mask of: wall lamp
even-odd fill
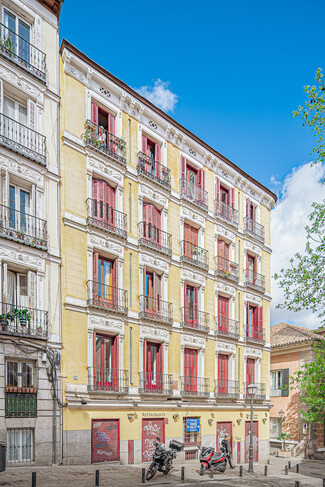
[[[129,413],[131,414],[127,414],[129,415],[127,416],[129,421],[133,421],[134,419],[134,414],[133,413]]]
[[[179,419],[179,417],[180,417],[178,413],[174,413],[173,416],[173,418],[175,421]]]
[[[213,419],[209,418],[211,419],[208,419],[208,422],[209,426],[212,426],[213,422]]]
[[[81,404],[83,405],[87,405],[87,401],[85,399],[81,399]]]
[[[242,420],[242,418],[239,418],[236,420],[238,425],[240,425],[240,424]]]
[[[262,418],[263,424],[265,424],[267,420],[267,418]]]

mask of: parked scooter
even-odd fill
[[[169,448],[170,449],[166,450],[165,446],[160,440],[158,436],[157,438],[158,442],[154,441],[153,443],[156,448],[153,457],[153,461],[149,467],[146,474],[146,480],[152,479],[158,471],[162,472],[166,476],[172,468],[172,462],[175,457],[176,459],[176,454],[181,451],[184,447],[184,443],[179,442],[176,440],[171,440],[169,444]]]
[[[228,455],[224,447],[220,447],[221,453],[218,453],[214,451],[213,447],[198,447],[201,451],[200,458],[200,475],[203,476],[206,470],[210,470],[211,468],[215,471],[221,472],[221,473],[225,472],[227,465],[227,461]]]

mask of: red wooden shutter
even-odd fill
[[[234,203],[234,188],[230,188],[229,193],[230,199],[230,203],[229,203],[232,208],[234,208],[235,204]]]
[[[218,329],[221,330],[228,331],[229,325],[229,299],[219,295],[218,300],[218,316],[219,314],[218,321]]]
[[[142,139],[142,152],[146,154],[147,154],[148,150],[147,137],[146,138],[143,134]]]
[[[255,205],[251,205],[253,206],[253,221],[256,222],[256,206]]]
[[[246,216],[249,217],[250,217],[250,199],[248,198],[246,198]]]
[[[199,320],[198,315],[199,314],[198,311],[198,288],[194,287],[193,290],[193,322],[197,324]]]
[[[160,163],[161,163],[161,147],[160,145],[156,143],[155,146],[155,160]]]
[[[95,179],[93,179],[92,183],[93,191],[92,195],[93,199],[97,200],[98,194],[98,181]]]
[[[158,312],[160,311],[160,307],[161,291],[161,276],[155,273],[153,273],[153,285],[154,291],[155,307],[155,311]]]
[[[145,203],[143,203],[143,221],[147,223],[147,204]]]
[[[261,306],[256,308],[256,325],[259,329],[260,331],[263,327],[263,307]]]
[[[98,265],[99,255],[98,253],[94,253],[93,256],[93,278],[95,282],[98,282]]]
[[[143,349],[144,353],[143,360],[144,380],[144,386],[147,382],[147,374],[148,370],[147,359],[147,342],[145,339],[143,343],[144,344]]]
[[[108,131],[113,135],[115,135],[115,116],[109,113],[108,116]]]
[[[186,159],[183,155],[181,158],[181,178],[186,179]]]
[[[219,353],[218,358],[218,389],[219,393],[227,393],[228,391],[228,355]]]
[[[98,106],[96,104],[92,103],[91,106],[92,122],[93,122],[98,125]]]
[[[251,358],[247,358],[247,362],[246,381],[246,387],[250,384],[255,382],[255,359]]]
[[[205,189],[205,173],[203,168],[200,170],[202,171],[201,182],[201,186],[204,191]]]
[[[156,366],[156,368],[157,374],[161,374],[163,373],[163,345],[161,344],[160,343],[157,347]],[[160,376],[158,375],[158,378],[157,383],[159,386],[160,389],[161,387],[161,375]]]

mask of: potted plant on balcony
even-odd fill
[[[26,327],[27,321],[29,325],[31,319],[31,315],[28,309],[19,309],[21,310],[16,310],[18,311],[17,316],[18,314],[19,322],[21,327]]]
[[[199,255],[201,254],[201,250],[197,247],[195,246],[192,252],[192,255]]]
[[[43,326],[39,325],[37,327],[37,333],[40,335],[42,335],[42,327]]]
[[[22,240],[26,239],[25,238],[25,235],[23,230],[19,231],[17,234],[17,238],[21,239]]]
[[[6,330],[8,325],[8,318],[6,312],[5,314],[1,314],[0,317],[0,325],[2,330]]]

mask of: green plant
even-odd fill
[[[14,52],[14,48],[13,39],[11,37],[7,36],[7,37],[3,44],[5,48],[11,52]]]
[[[286,451],[286,441],[287,441],[291,439],[291,435],[287,432],[282,432],[278,435],[277,439],[283,442],[283,451]]]

